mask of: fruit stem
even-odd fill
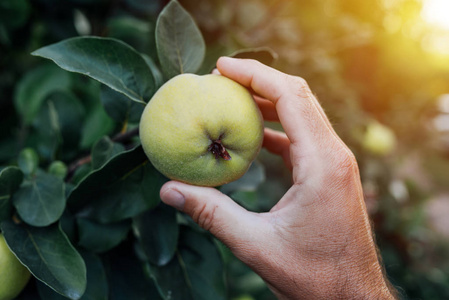
[[[220,157],[227,161],[232,159],[231,158],[231,157],[222,143],[220,139],[217,139],[210,144],[208,148],[208,151],[212,152],[216,159],[219,159]]]

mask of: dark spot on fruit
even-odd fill
[[[231,160],[231,157],[222,143],[220,139],[218,139],[214,141],[209,145],[208,150],[209,151],[214,155],[216,159],[219,159],[220,157],[226,161]]]

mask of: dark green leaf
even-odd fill
[[[91,148],[96,141],[102,137],[111,133],[115,125],[112,119],[107,115],[100,102],[97,102],[90,108],[86,119],[83,126],[81,133],[81,148]]]
[[[258,47],[260,48],[256,48],[244,49],[236,51],[229,55],[230,57],[241,58],[254,59],[266,65],[270,65],[278,58],[278,54],[270,48],[266,47]]]
[[[263,165],[257,161],[254,161],[247,172],[239,179],[233,182],[224,185],[220,187],[220,191],[228,195],[238,191],[255,191],[259,185],[265,181],[265,173]]]
[[[31,272],[35,277],[59,293],[72,299],[79,299],[85,291],[86,285],[86,267],[82,258],[74,248],[60,228],[58,224],[42,228],[29,226],[25,224],[16,224],[11,221],[6,221],[2,223],[2,230],[8,245],[18,258]]]
[[[78,37],[69,39],[44,47],[33,52],[32,54],[53,60],[60,67],[68,71],[80,73],[91,77],[119,92],[124,94],[134,101],[145,103],[151,97],[155,90],[154,81],[152,74],[141,55],[128,45],[118,40],[108,38],[90,37]]]
[[[34,124],[40,134],[39,143],[38,145],[40,153],[48,159],[51,160],[55,159],[56,153],[62,141],[61,131],[58,114],[55,107],[54,102],[48,101],[42,107],[39,113],[35,119]]]
[[[80,300],[107,300],[109,291],[108,290],[108,284],[105,269],[101,260],[97,255],[82,250],[81,254],[86,264],[87,270],[87,284],[86,291]]]
[[[160,266],[167,264],[172,258],[176,250],[178,238],[179,230],[176,217],[176,210],[162,203],[159,206],[152,210],[145,212],[137,217],[133,218],[133,229],[136,236],[139,240],[146,256],[151,263]]]
[[[136,216],[146,210],[156,206],[159,202],[159,190],[165,179],[154,168],[148,161],[140,145],[134,149],[119,154],[114,157],[105,165],[101,168],[91,173],[81,181],[69,196],[69,203],[73,210],[77,211],[78,215],[96,220],[102,223],[116,222],[127,218]]]
[[[75,186],[69,191],[68,195],[70,195],[71,192],[76,186],[78,184],[87,176],[92,172],[92,170],[91,163],[86,163],[77,168],[73,175],[73,176],[71,179],[71,183]]]
[[[157,290],[149,276],[145,273],[144,266],[141,261],[138,260],[134,252],[132,245],[128,244],[122,244],[122,245],[105,254],[104,264],[109,282],[110,296],[110,300],[146,299],[157,300],[161,299]],[[184,298],[171,298],[174,299],[186,299]]]
[[[102,223],[116,222],[128,218],[136,216],[146,210],[156,206],[159,202],[159,190],[163,183],[163,177],[154,168],[149,162],[125,175],[119,180],[90,193],[87,197],[92,201],[78,215],[95,219]]]
[[[122,41],[130,45],[140,52],[145,53],[154,52],[153,55],[157,55],[155,50],[154,39],[154,22],[150,22],[149,18],[141,19],[128,14],[122,14],[113,17],[108,20],[107,29],[108,27],[108,36]],[[148,1],[144,0],[148,3],[153,3],[153,1]]]
[[[160,292],[164,297],[164,299],[193,299],[197,300],[220,299],[227,299],[226,294],[224,279],[223,265],[219,251],[213,241],[208,235],[199,233],[183,225],[178,248],[179,250],[175,256],[167,265],[160,267],[151,266],[151,273],[156,282]]]
[[[149,265],[151,275],[154,279],[157,287],[164,300],[175,299],[194,300],[192,293],[191,285],[188,277],[185,270],[181,256],[177,252],[173,259],[167,264],[163,266],[159,267]]]
[[[60,219],[60,226],[62,231],[66,234],[70,241],[74,244],[76,244],[77,238],[76,229],[75,218],[71,213],[70,211],[66,209]]]
[[[34,226],[46,226],[58,220],[61,216],[65,207],[65,200],[64,183],[61,178],[48,174],[39,171],[32,179],[25,181],[17,192],[13,195],[13,204],[16,208],[18,213],[23,220],[27,223]]]
[[[40,140],[39,143],[39,150],[50,160],[54,159],[58,149],[62,146],[63,154],[76,154],[80,142],[81,134],[80,128],[82,127],[85,115],[85,111],[81,103],[80,99],[70,92],[63,92],[59,91],[51,94],[46,101],[33,121],[33,127],[38,131]]]
[[[8,219],[11,214],[11,197],[14,192],[18,189],[23,180],[23,174],[19,168],[15,167],[6,167],[0,171],[0,224],[4,220]]]
[[[93,147],[91,155],[92,159],[92,168],[95,169],[101,168],[107,161],[116,155],[124,151],[125,150],[124,146],[118,143],[114,143],[107,135],[95,143]]]
[[[222,299],[227,299],[224,278],[224,272],[222,260],[219,252],[211,237],[193,230],[185,226],[181,232],[180,242],[180,253],[185,267],[185,271],[189,279],[192,288],[192,292],[195,300]]]
[[[79,245],[87,249],[96,253],[101,253],[112,249],[125,239],[131,227],[130,221],[126,220],[118,223],[104,224],[99,224],[94,221],[82,218],[78,218],[77,220],[79,239]]]
[[[177,1],[171,1],[162,11],[158,18],[156,26],[156,42],[159,59],[164,73],[167,79],[183,73],[195,73],[201,67],[205,54],[205,42],[199,29],[190,15]]]
[[[18,165],[22,172],[26,175],[30,175],[35,173],[38,167],[39,163],[39,158],[37,154],[34,149],[30,148],[25,148],[19,153],[18,160]]]
[[[19,82],[16,89],[14,97],[14,102],[17,110],[26,124],[30,124],[39,111],[46,98],[55,91],[67,90],[70,84],[70,77],[68,73],[52,65],[45,64],[25,74],[25,75]]]
[[[41,299],[50,300],[67,300],[68,298],[56,292],[47,285],[40,281],[37,281],[36,283],[36,287],[39,295]]]
[[[135,123],[139,121],[142,113],[145,106],[140,103],[131,100],[124,95],[115,91],[105,85],[102,85],[100,97],[103,106],[108,115],[117,122],[124,123],[128,122]]]
[[[136,10],[142,13],[149,14],[155,14],[159,11],[160,7],[160,2],[158,1],[137,0],[126,0],[126,4],[127,3]]]
[[[6,139],[0,140],[0,161],[5,162],[3,161],[8,161],[13,159],[16,158],[18,151],[19,153],[20,148],[16,140],[7,138],[9,139]]]
[[[153,74],[153,75],[155,82],[156,88],[158,88],[163,85],[164,81],[164,79],[163,75],[158,67],[151,57],[145,54],[142,54],[142,55]]]
[[[3,23],[6,27],[10,29],[14,29],[23,25],[26,21],[30,13],[30,3],[26,0],[3,1],[0,1],[0,23]]]
[[[257,211],[259,207],[259,204],[257,200],[258,199],[256,191],[237,191],[231,194],[231,198],[235,201],[240,204],[247,209],[254,211]]]

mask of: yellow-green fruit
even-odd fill
[[[15,298],[22,290],[26,285],[30,277],[30,273],[26,267],[21,264],[14,254],[10,251],[2,234],[0,234],[0,300],[10,300]]]
[[[171,79],[160,88],[147,105],[142,115],[140,123],[140,136],[143,148],[151,162],[161,173],[172,179],[196,185],[209,186],[218,186],[238,179],[245,173],[260,150],[263,138],[263,121],[259,110],[248,90],[237,83],[221,75],[204,75],[182,74]]]

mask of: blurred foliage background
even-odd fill
[[[179,0],[181,4],[193,15],[207,43],[207,60],[203,72],[209,72],[218,56],[230,54],[241,48],[268,47],[278,54],[272,66],[285,72],[305,78],[325,109],[339,135],[355,154],[358,160],[368,208],[388,277],[405,298],[449,299],[449,178],[449,29],[423,17],[423,10],[432,0],[318,0]],[[55,156],[68,164],[76,158],[77,152],[69,151],[76,145],[88,150],[100,136],[114,133],[123,126],[106,115],[99,104],[98,85],[83,77],[57,70],[50,64],[29,54],[36,49],[72,36],[87,35],[115,37],[157,60],[154,42],[154,31],[157,15],[168,1],[146,0],[2,0],[0,8],[0,165],[8,164],[24,146],[39,148],[39,154],[50,162]],[[68,85],[67,76],[78,76],[78,80],[71,83],[73,94],[80,101],[65,100],[71,116],[58,134],[71,137],[63,146],[63,150],[41,145],[39,141],[51,138],[46,130],[44,111],[25,120],[17,116],[15,98],[43,93],[47,84]],[[265,183],[256,190],[240,191],[232,196],[250,210],[266,211],[281,197],[290,184],[289,174],[279,159],[263,151],[259,160],[265,171]],[[227,281],[230,299],[274,299],[262,280],[223,248],[222,252],[227,270]],[[27,83],[35,78],[31,89]]]

